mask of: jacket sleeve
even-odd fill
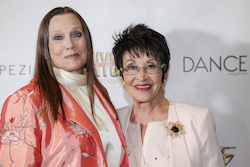
[[[35,104],[36,101],[31,98],[34,93],[32,92],[29,93],[26,89],[21,91],[18,91],[9,97],[5,102],[2,109],[0,123],[0,166],[6,166],[4,167],[11,166],[13,167],[18,166],[40,166],[42,159],[40,147],[41,135],[39,125],[37,120],[36,115],[37,108]]]
[[[213,115],[211,111],[207,109],[202,115],[200,118],[200,123],[198,128],[198,132],[200,137],[202,158],[202,167],[225,167],[223,160],[222,154],[220,148],[220,147],[216,133],[215,127],[215,123]]]

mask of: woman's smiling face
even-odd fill
[[[124,85],[126,89],[135,102],[143,103],[147,102],[151,102],[152,100],[156,100],[161,97],[162,97],[161,89],[162,81],[162,70],[159,72],[152,74],[147,74],[142,67],[137,74],[131,75],[127,75],[123,73],[124,81]],[[141,52],[140,57],[132,57],[129,52],[125,52],[123,55],[123,68],[134,68],[135,66],[140,67],[151,66],[153,65],[159,67],[159,63],[157,62],[153,56],[149,56],[148,57],[146,53],[142,53]]]

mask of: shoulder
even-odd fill
[[[9,105],[14,105],[20,103],[20,102],[25,103],[26,103],[31,100],[37,101],[36,99],[40,98],[40,94],[38,86],[36,83],[36,78],[33,78],[28,85],[24,86],[16,91],[7,98],[4,104],[4,106]]]
[[[210,112],[210,109],[205,107],[198,106],[190,104],[188,104],[180,103],[172,102],[169,104],[173,104],[176,108],[177,112],[183,113],[196,114],[200,114],[205,112],[206,114],[206,112]]]
[[[185,125],[186,130],[190,132],[188,133],[191,133],[191,131],[196,131],[199,135],[200,136],[205,133],[215,133],[215,120],[213,114],[210,110],[210,109],[203,107],[188,104],[174,103],[176,114],[178,118],[179,121],[184,125]]]
[[[24,121],[33,122],[35,117],[35,113],[40,107],[41,100],[40,95],[35,90],[35,88],[32,82],[27,85],[21,88],[7,98],[4,103],[2,109],[1,114],[1,118],[0,122],[3,124],[8,122],[9,120],[14,119],[17,121],[14,122],[18,122],[17,120],[21,121]]]
[[[179,121],[183,123],[188,131],[190,132],[193,130],[199,133],[200,134],[210,132],[210,133],[214,133],[215,127],[215,120],[213,114],[210,110],[210,109],[203,107],[188,104],[174,103],[176,114],[178,118]]]
[[[209,108],[193,105],[189,104],[185,104],[181,103],[170,102],[170,103],[174,108],[175,106],[175,110],[180,120],[181,119],[188,119],[200,121],[199,120],[209,117],[212,117],[212,113]]]
[[[131,110],[133,106],[125,106],[123,107],[116,110],[120,112]]]
[[[197,112],[210,110],[208,108],[194,105],[190,104],[186,104],[182,103],[170,102],[176,106],[176,108],[182,111],[191,112]]]
[[[122,130],[125,136],[126,136],[127,127],[128,127],[130,117],[132,109],[132,106],[126,106],[124,107],[123,107],[119,109],[117,109],[117,113],[119,121],[121,125]]]
[[[125,118],[130,117],[130,115],[132,110],[132,106],[124,106],[124,107],[117,109],[118,118],[120,119],[120,120]]]

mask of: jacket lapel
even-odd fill
[[[77,123],[86,129],[92,136],[96,142],[103,156],[103,158],[105,162],[107,165],[105,153],[103,148],[101,139],[97,130],[95,127],[95,126],[82,109],[71,95],[61,84],[59,84],[61,88],[64,102],[64,111],[65,109],[66,118],[71,120]],[[59,111],[62,115],[61,110],[59,110]]]
[[[179,137],[172,138],[170,135],[168,138],[169,145],[170,151],[170,166],[173,167],[180,167],[184,166],[187,167],[191,167],[191,163],[189,154],[188,149],[186,143],[185,134],[184,134]],[[176,123],[177,121],[181,123],[182,123],[181,120],[179,120],[176,109],[175,103],[170,101],[170,104],[168,116],[168,122],[172,122]],[[185,124],[183,127],[185,131]],[[188,133],[187,131],[186,133]]]
[[[114,124],[118,134],[121,141],[122,146],[123,148],[121,154],[120,165],[124,159],[124,157],[128,157],[125,155],[123,155],[127,152],[125,151],[126,149],[126,144],[124,136],[121,129],[120,124],[117,118],[116,112],[112,105],[105,99],[103,95],[98,88],[94,85],[94,89],[96,94],[100,100],[105,109],[109,115],[113,123]]]

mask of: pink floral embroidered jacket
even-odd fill
[[[39,91],[37,83],[37,78],[35,77],[28,85],[22,88],[6,99],[1,112],[0,129],[0,166],[9,167],[21,166],[23,167],[30,166],[35,167],[42,166],[46,167],[67,166],[78,167],[83,166],[92,167],[96,166],[101,167],[107,167],[104,149],[103,150],[101,139],[97,130],[89,118],[65,88],[60,84],[64,102],[63,106],[65,110],[67,120],[64,124],[60,110],[59,109],[58,120],[53,126],[51,119],[50,114],[45,114],[44,107],[41,102],[43,99]],[[119,122],[117,121],[115,112],[112,106],[105,99],[97,88],[95,86],[95,92],[99,98],[107,112],[108,112],[116,128],[122,144],[122,154],[120,160],[120,167],[128,167],[128,160],[126,152],[126,145],[124,137],[121,130]]]

